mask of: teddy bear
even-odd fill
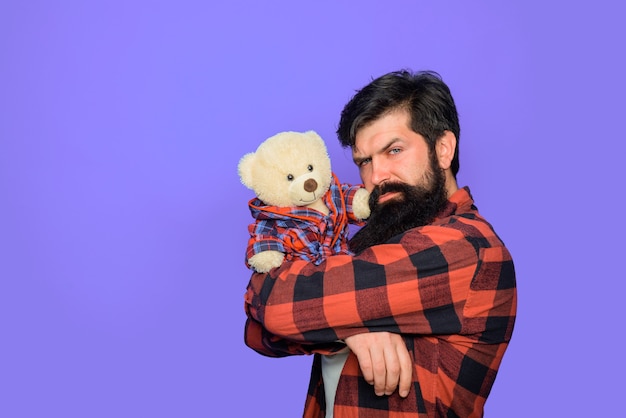
[[[334,254],[352,254],[348,247],[349,224],[362,225],[370,215],[369,192],[360,185],[341,184],[332,169],[325,142],[314,130],[303,132],[287,131],[278,133],[264,140],[255,151],[244,155],[238,165],[238,171],[242,184],[254,191],[256,197],[250,200],[248,205],[255,222],[248,226],[250,236],[246,253],[246,265],[258,272],[265,273],[280,265],[286,260],[303,259],[319,265],[327,256]]]

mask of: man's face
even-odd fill
[[[353,159],[359,168],[361,177],[365,187],[368,191],[372,192],[376,186],[386,183],[402,183],[413,186],[427,186],[426,181],[430,168],[429,150],[425,140],[421,135],[411,130],[409,126],[409,114],[405,111],[399,110],[388,114],[375,121],[358,131],[353,149]],[[397,192],[389,192],[381,195],[379,199],[379,203],[400,197]]]
[[[360,169],[361,176],[366,188],[371,192],[370,199],[371,214],[366,224],[350,241],[350,248],[357,254],[370,246],[386,242],[393,237],[412,228],[422,226],[432,222],[444,207],[447,200],[446,179],[435,152],[430,153],[424,138],[411,130],[408,126],[408,114],[401,112],[386,115],[357,133],[353,156]]]

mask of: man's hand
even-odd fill
[[[373,332],[355,335],[345,339],[346,344],[356,356],[365,379],[368,383],[373,384],[377,396],[390,395],[398,388],[400,397],[407,397],[411,386],[413,363],[405,344],[400,335],[386,332]]]

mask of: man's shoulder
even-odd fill
[[[433,223],[424,226],[411,229],[404,234],[405,239],[418,239],[422,240],[426,239],[436,244],[447,243],[455,241],[470,241],[474,246],[483,247],[504,246],[492,226],[484,217],[480,215],[477,209],[473,205],[462,211],[458,211],[445,217],[436,219]]]

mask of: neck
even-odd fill
[[[448,198],[459,189],[458,185],[456,180],[452,174],[449,170],[445,170],[445,184],[447,195]]]

